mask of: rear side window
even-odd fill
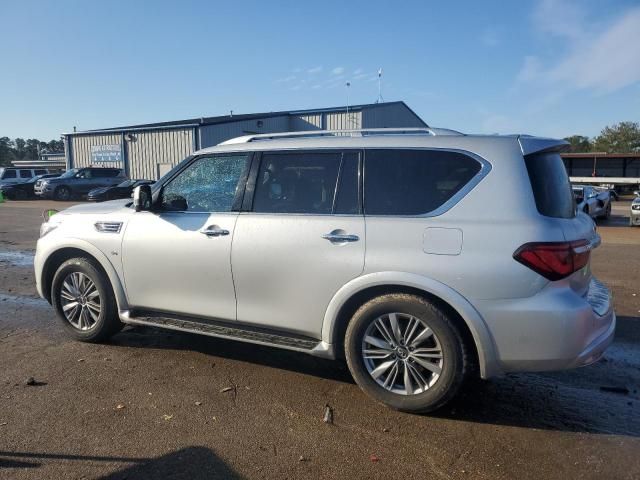
[[[526,156],[525,161],[538,212],[545,216],[557,218],[573,218],[575,214],[574,198],[569,179],[563,161],[558,153],[544,153]]]
[[[410,150],[391,149],[387,150],[367,150],[365,154],[364,183],[364,197],[365,215],[417,215],[429,213],[442,206],[466,185],[481,170],[481,165],[477,160],[458,152],[431,150]]]
[[[257,179],[253,204],[253,211],[261,213],[331,214],[336,200],[336,187],[343,155],[339,152],[320,153],[310,152],[263,154]]]
[[[31,170],[26,170],[26,169],[24,170],[19,170],[21,179],[22,178],[31,178],[33,175]]]
[[[35,170],[34,173],[35,175],[39,175],[46,174],[49,172],[46,170]]]
[[[3,179],[8,179],[17,178],[17,172],[14,170],[6,170],[2,176]]]

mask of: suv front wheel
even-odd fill
[[[370,300],[357,310],[348,326],[345,339],[345,352],[348,365],[354,379],[364,391],[375,399],[395,409],[411,412],[429,412],[440,408],[458,392],[468,369],[467,349],[459,330],[446,314],[436,306],[422,297],[406,294],[388,294]]]
[[[58,317],[62,322],[67,330],[75,339],[88,342],[97,342],[104,341],[117,332],[124,326],[118,318],[116,301],[109,281],[105,274],[96,267],[88,258],[72,258],[63,263],[55,273],[52,283],[51,298]]]

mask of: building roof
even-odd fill
[[[393,102],[377,103],[355,105],[313,109],[280,111],[245,114],[233,114],[209,117],[204,117],[181,120],[124,126],[109,128],[88,130],[66,133],[63,135],[73,135],[95,133],[114,132],[118,132],[134,130],[161,129],[174,127],[201,126],[227,123],[233,122],[267,118],[290,115],[306,115],[320,113],[340,112],[345,111],[356,111],[365,109],[378,108],[393,105],[402,105],[416,117],[425,127],[429,126],[403,101],[397,101]]]

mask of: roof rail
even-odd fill
[[[219,145],[223,145],[247,143],[257,141],[281,139],[294,138],[305,138],[328,137],[344,136],[357,137],[381,135],[428,135],[432,136],[441,135],[462,135],[461,133],[453,130],[434,128],[371,128],[369,129],[329,130],[322,130],[259,134],[249,135],[233,138],[220,143]]]

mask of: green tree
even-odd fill
[[[0,137],[0,167],[5,166],[10,166],[10,162],[14,159],[13,151],[11,141],[8,137]]]
[[[605,127],[594,141],[594,150],[597,151],[611,153],[631,153],[640,152],[640,124],[636,122],[626,121],[614,125]]]
[[[592,144],[589,138],[584,136],[578,135],[573,135],[564,139],[570,144],[570,152],[575,153],[579,153],[588,152],[592,150]]]
[[[20,160],[24,159],[26,152],[25,150],[26,144],[25,140],[21,138],[17,138],[12,141],[13,148],[13,152],[15,159]]]

